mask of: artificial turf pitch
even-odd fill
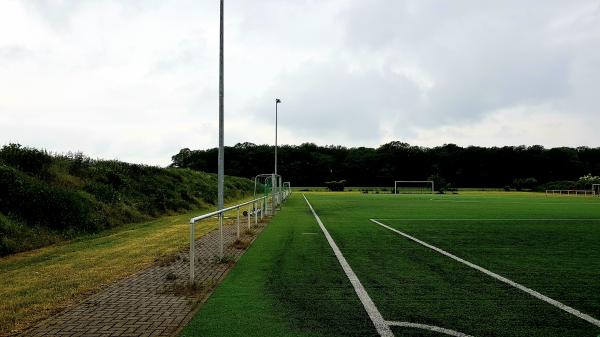
[[[471,193],[455,195],[369,195],[354,193],[306,193],[307,198],[385,320],[425,324],[453,330],[472,336],[599,336],[600,328],[586,321],[374,223],[368,219],[374,219],[516,282],[595,318],[600,318],[600,200],[596,198],[572,197],[547,197],[531,193]],[[302,196],[296,192],[184,330],[181,336],[379,336],[376,330]],[[415,328],[391,327],[395,336],[444,336],[444,334]]]

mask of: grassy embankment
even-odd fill
[[[81,155],[50,155],[43,151],[11,145],[0,149],[0,256],[0,305],[0,335],[25,328],[34,322],[79,301],[103,286],[134,273],[162,258],[185,248],[188,242],[188,222],[190,217],[212,209],[216,196],[216,175],[182,169],[153,167],[112,161],[92,160]],[[251,193],[254,184],[247,179],[226,177],[226,200],[238,200]],[[203,221],[197,232],[199,236],[214,228],[215,222]]]
[[[162,216],[180,214],[194,209],[203,208],[216,202],[216,175],[179,168],[164,168],[113,161],[93,160],[80,154],[51,155],[44,151],[11,144],[0,149],[0,256],[42,247],[46,245],[130,223],[146,221]],[[248,179],[228,177],[226,181],[226,198],[230,200],[251,193],[254,184]]]

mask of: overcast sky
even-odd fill
[[[353,146],[377,146],[395,139],[424,147],[452,143],[463,145],[491,145],[600,146],[600,1],[540,1],[313,0],[226,0],[226,93],[226,145],[239,142],[272,143],[274,138],[274,98],[280,96],[279,143],[292,144],[307,142]],[[195,149],[217,146],[218,128],[218,1],[100,0],[1,0],[0,5],[0,145],[11,141],[56,152],[81,151],[93,157],[166,165],[183,146]]]

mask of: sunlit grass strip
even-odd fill
[[[69,306],[98,291],[102,287],[140,271],[165,256],[185,249],[189,244],[189,218],[209,210],[198,210],[181,215],[171,216],[148,222],[129,225],[99,234],[86,236],[76,240],[6,257],[0,260],[0,335],[5,335],[13,331],[21,331],[35,322],[47,317]],[[197,239],[217,227],[216,219],[207,219],[197,226],[196,235]]]

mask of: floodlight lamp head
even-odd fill
[[[278,98],[275,99],[276,104],[282,103],[280,102],[282,101]]]

